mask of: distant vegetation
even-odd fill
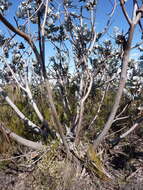
[[[132,187],[137,183],[138,187],[138,179],[142,179],[139,171],[143,172],[140,164],[140,160],[143,156],[142,148],[143,148],[142,138],[143,132],[142,121],[143,121],[141,105],[143,100],[143,77],[142,62],[143,58],[142,54],[143,50],[142,45],[142,18],[143,14],[142,1],[126,1],[122,0],[106,1],[107,7],[107,12],[103,13],[107,22],[100,32],[98,26],[97,14],[103,11],[99,9],[103,2],[95,0],[83,0],[75,1],[65,0],[60,2],[56,0],[24,0],[17,4],[13,1],[4,0],[0,2],[0,19],[2,26],[2,30],[0,33],[0,154],[0,175],[4,178],[9,177],[7,181],[2,183],[2,189],[7,189],[7,184],[11,184],[10,189],[37,189],[62,190],[97,189],[102,187],[103,190],[110,186],[114,189],[125,189],[127,184]],[[125,28],[112,27],[112,21],[115,19],[121,20],[123,15]],[[17,6],[17,11],[13,18],[13,22],[9,22],[10,11],[13,6]],[[135,52],[139,55],[136,59],[131,59],[131,52]],[[117,10],[119,13],[117,19],[114,15]],[[109,4],[111,8],[110,13],[108,12]],[[141,189],[143,186],[143,181],[141,181]],[[24,175],[21,183],[18,183]],[[15,178],[13,173],[9,173],[15,171]],[[138,34],[138,42],[136,36],[136,34]],[[14,177],[14,182],[10,181]]]

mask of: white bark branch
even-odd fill
[[[25,82],[25,86],[27,87],[24,87],[18,80],[16,76],[11,67],[4,58],[3,59],[5,63],[9,69],[11,73],[13,78],[17,84],[27,95],[29,99],[31,104],[33,107],[33,108],[41,122],[45,121],[44,120],[44,118],[39,110],[37,105],[33,98],[31,91],[29,87],[28,81],[26,77],[25,76],[25,81],[23,80]]]
[[[44,148],[46,146],[42,145],[42,143],[31,141],[24,138],[18,135],[13,132],[11,132],[11,130],[5,127],[1,124],[0,123],[0,128],[11,138],[17,142],[23,145],[33,149],[36,150],[40,150]]]
[[[34,130],[34,131],[39,133],[40,131],[40,127],[39,127],[36,125],[25,116],[18,108],[7,95],[5,91],[0,87],[0,94],[10,106],[16,113],[19,117],[21,119],[30,127]]]
[[[81,130],[82,130],[83,127],[82,126],[83,117],[84,111],[84,106],[85,102],[88,97],[92,87],[93,82],[93,78],[92,74],[88,73],[90,76],[89,75],[90,79],[89,84],[86,94],[84,96],[81,100],[80,105],[79,115],[79,119],[76,131],[76,135],[75,142],[78,143],[79,137],[78,139]]]
[[[95,122],[101,110],[101,108],[103,104],[104,99],[107,91],[108,91],[109,83],[106,89],[103,93],[102,98],[98,107],[97,112],[90,124],[89,127],[90,129],[92,126]]]

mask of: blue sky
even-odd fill
[[[96,29],[98,32],[102,31],[106,24],[108,19],[108,16],[112,9],[112,4],[110,3],[114,1],[112,0],[99,0],[99,3],[97,7],[96,25]],[[108,32],[108,33],[112,35],[113,33],[113,28],[115,27],[119,27],[125,34],[128,30],[128,24],[125,19],[122,13],[120,6],[118,5],[116,9],[112,18],[111,26]],[[13,17],[17,9],[17,7],[22,0],[10,0],[13,4],[10,8],[6,13],[6,17],[9,21],[11,23],[15,25],[15,22]],[[140,34],[139,27],[137,27],[136,30],[133,43],[135,44],[136,42],[140,41]],[[132,7],[131,0],[128,0],[126,6],[128,11],[131,17],[131,13]],[[0,28],[6,32],[5,28],[0,22]],[[50,54],[52,54],[53,53],[51,45],[48,45],[48,48],[50,48]],[[56,0],[57,4],[59,3],[60,4],[62,0]],[[133,54],[137,56],[137,52],[134,50]],[[34,27],[32,27],[32,30],[34,31],[37,29]],[[77,2],[78,1],[74,0],[75,4],[78,6]],[[104,36],[104,38],[109,38],[109,36]],[[20,39],[19,37],[16,38]],[[118,0],[116,1],[119,2]]]
[[[112,4],[110,3],[111,1],[114,2],[113,0],[99,0],[99,2],[97,10],[97,30],[101,31],[102,30],[106,23],[108,18],[108,14],[111,12],[112,8]],[[120,28],[121,32],[126,33],[128,31],[129,27],[129,26],[123,14],[120,6],[118,2],[118,6],[117,6],[113,16],[112,15],[111,26],[108,32],[108,33],[112,35],[113,33],[114,27],[116,27]],[[132,45],[135,45],[136,43],[141,41],[141,35],[140,28],[137,26],[134,34],[133,43]],[[132,1],[130,0],[128,0],[126,4],[126,8],[130,17],[132,17]],[[130,55],[131,58],[138,59],[139,55],[140,57],[140,53],[137,49],[133,49]],[[105,38],[108,38],[108,36],[105,36]],[[119,0],[116,1],[119,2]]]
[[[109,2],[114,0],[98,0],[97,13],[97,17],[96,22],[97,30],[100,31],[102,30],[106,23],[108,18],[108,14],[111,12],[112,8],[112,4]],[[112,22],[111,29],[112,31],[113,26],[117,26],[125,31],[125,30],[128,26],[128,25],[122,13],[120,6],[118,5],[112,18]],[[10,0],[11,3],[12,1],[12,6],[10,8],[7,12],[6,14],[6,18],[13,24],[15,24],[14,18],[13,17],[17,9],[17,7],[22,0]],[[131,14],[132,6],[131,0],[128,0],[126,4],[128,6],[126,6],[129,13]],[[62,0],[56,0],[56,2],[60,4]],[[76,2],[77,6],[79,5]],[[77,2],[76,0],[73,1]],[[119,2],[119,0],[116,1]]]

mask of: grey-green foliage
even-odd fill
[[[5,10],[6,11],[9,7],[11,5],[13,4],[8,0],[0,0],[0,13],[3,14]]]
[[[16,13],[17,17],[20,18],[24,19],[28,18],[28,17],[33,15],[35,11],[38,7],[36,4],[36,1],[31,0],[33,1],[26,0],[24,1],[22,1],[18,7],[18,9]]]

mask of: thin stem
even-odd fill
[[[125,1],[124,0],[120,0],[120,4],[124,15],[129,25],[133,24],[132,23],[132,22],[126,10],[124,5],[125,3]]]
[[[131,49],[131,45],[133,37],[135,26],[133,23],[130,28],[129,33],[128,39],[125,50],[123,57],[122,64],[122,68],[120,80],[119,86],[115,99],[114,104],[108,119],[106,123],[102,132],[101,133],[94,142],[94,148],[96,151],[96,149],[103,140],[110,128],[113,122],[118,109],[121,98],[123,93],[123,89],[124,89],[127,78],[127,71],[129,59],[129,54]]]

